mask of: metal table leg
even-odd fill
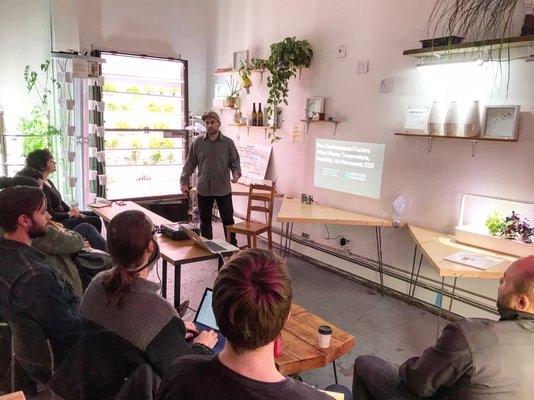
[[[291,248],[292,235],[293,229],[293,223],[292,221],[289,225],[288,234],[288,239],[286,251],[285,257],[289,256]]]
[[[414,252],[413,256],[411,273],[410,278],[408,292],[408,298],[410,298],[410,295],[412,290],[413,280],[415,273],[415,267],[417,252],[417,244],[415,244],[414,247]]]
[[[378,266],[379,270],[380,286],[380,290],[382,297],[383,295],[383,270],[382,251],[381,230],[381,226],[377,226],[375,227],[376,235],[377,248]]]
[[[163,260],[162,265],[162,274],[161,291],[162,297],[166,298],[167,296],[167,261],[165,260]]]
[[[412,287],[412,291],[411,292],[408,300],[408,304],[412,304],[411,303],[413,300],[415,293],[417,283],[420,275],[420,271],[422,263],[423,258],[423,254],[421,254],[419,261],[418,269],[416,274],[415,276],[415,280]]]
[[[443,300],[444,290],[445,277],[442,278],[441,289],[441,297],[439,306],[438,319],[437,323],[436,340],[439,336],[440,332],[441,320]]]
[[[280,230],[280,257],[283,257],[284,255],[284,248],[282,246],[282,242],[284,239],[284,228],[285,222],[282,222],[282,228]]]
[[[175,265],[174,290],[174,299],[173,303],[175,308],[179,307],[181,298],[181,270],[182,264],[177,264],[179,265]]]
[[[338,385],[338,378],[337,373],[335,360],[333,360],[332,365],[333,363],[334,376],[335,380],[335,384]]]
[[[452,305],[454,298],[457,282],[457,277],[454,278],[453,286],[451,294],[451,298],[450,300],[449,307],[448,311],[450,312],[452,308]],[[449,313],[447,316],[447,321],[449,321]]]

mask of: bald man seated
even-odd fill
[[[467,400],[519,400],[534,399],[534,255],[513,262],[500,280],[497,304],[501,318],[497,321],[483,318],[468,318],[446,326],[436,344],[426,349],[421,356],[410,358],[399,367],[373,356],[361,356],[356,359],[354,369],[353,391],[355,400],[368,399],[386,400],[399,399],[417,399],[421,398]]]

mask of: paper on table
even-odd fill
[[[343,400],[344,398],[344,394],[340,393],[323,390],[319,390],[319,391],[327,394],[333,398],[337,400]]]
[[[454,262],[473,267],[478,269],[487,270],[501,264],[504,260],[502,259],[479,254],[466,251],[461,251],[443,258],[446,260]]]

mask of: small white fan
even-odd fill
[[[407,198],[407,197],[401,195],[396,198],[392,204],[393,214],[393,225],[398,228],[401,224],[401,217],[406,216],[409,205],[409,202]]]
[[[189,131],[193,131],[198,134],[203,133],[204,133],[207,131],[205,127],[205,126],[198,122],[195,122],[194,125],[190,125],[185,128],[185,129]]]

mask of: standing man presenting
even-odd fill
[[[187,194],[191,188],[190,177],[198,166],[198,178],[197,182],[199,215],[201,222],[200,227],[202,236],[208,239],[213,239],[212,226],[212,209],[214,201],[216,201],[224,228],[225,237],[226,239],[226,226],[234,224],[231,186],[230,182],[237,183],[241,175],[241,171],[239,155],[232,139],[223,135],[219,130],[221,123],[218,113],[211,111],[203,115],[202,119],[205,123],[207,130],[206,134],[197,138],[192,145],[180,179],[182,193]],[[231,243],[237,245],[235,234],[232,234]],[[230,180],[230,170],[232,175]]]

